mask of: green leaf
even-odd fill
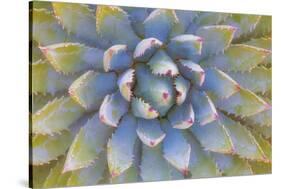
[[[223,51],[228,48],[232,41],[236,28],[231,26],[223,25],[217,25],[215,26],[207,26],[201,27],[196,31],[196,35],[201,37],[203,41],[202,46],[202,56],[206,56],[215,55],[221,52],[225,52]]]
[[[59,43],[57,44],[50,45],[48,46],[40,47],[41,50],[54,68],[57,72],[61,72],[65,74],[75,73],[78,72],[83,71],[87,69],[93,68],[97,70],[102,70],[103,68],[102,64],[103,56],[103,50],[102,50],[95,48],[88,47],[84,45],[77,43]]]
[[[117,127],[119,122],[121,118],[128,110],[129,104],[122,96],[119,91],[118,91],[114,93],[106,96],[103,101],[100,107],[99,112],[99,116],[102,122],[108,126]]]
[[[206,150],[221,153],[232,153],[234,149],[231,139],[224,125],[218,120],[210,123],[204,126],[203,127],[196,124],[194,124],[191,128],[192,133],[200,143],[202,147]]]
[[[168,115],[168,119],[171,124],[173,128],[180,129],[186,129],[192,126],[194,122],[194,113],[193,108],[190,103],[191,102],[185,101],[182,105],[178,106],[174,106],[169,112]]]
[[[126,45],[113,45],[104,52],[103,61],[104,70],[107,72],[110,71],[123,71],[131,67],[131,66],[133,62],[131,55],[128,50]]]
[[[98,5],[96,11],[96,26],[98,34],[111,45],[116,44],[127,44],[130,50],[134,49],[136,45],[139,41],[139,39],[135,34],[130,24],[130,21],[128,17],[127,13],[120,8],[115,6],[108,6]]]
[[[269,69],[264,67],[257,67],[248,72],[232,72],[226,73],[229,75],[243,87],[253,92],[258,93],[264,93],[272,90],[272,70],[270,67]]]
[[[174,83],[175,88],[176,92],[176,104],[179,105],[180,105],[185,101],[191,86],[190,82],[182,77],[183,76],[179,76],[175,78]]]
[[[133,183],[134,183],[139,181],[138,170],[135,166],[133,166],[131,167],[126,170],[120,175],[116,177],[112,178],[111,177],[110,183],[115,184]]]
[[[77,76],[78,75],[70,75],[66,76],[59,73],[54,70],[49,64],[46,60],[38,60],[38,61],[32,64],[31,71],[32,80],[31,81],[32,85],[31,89],[33,94],[35,94],[39,93],[44,94],[49,93],[53,95],[58,92],[66,90],[69,86],[74,80]]]
[[[55,161],[48,164],[46,164],[34,166],[31,167],[32,173],[31,171],[32,175],[31,186],[29,187],[36,188],[42,188],[45,180],[47,176],[48,176],[50,171],[54,165],[55,163]]]
[[[128,69],[128,70],[122,73],[119,77],[117,82],[119,89],[119,90],[125,100],[126,99],[127,101],[131,101],[131,99],[133,95],[132,89],[133,89],[135,81],[135,70],[133,69]]]
[[[149,104],[145,102],[140,98],[138,98],[134,97],[131,104],[132,112],[136,117],[147,119],[153,119],[159,116],[159,113]]]
[[[265,126],[261,127],[254,127],[255,131],[256,131],[262,135],[265,139],[270,140],[271,140],[272,136],[272,125],[271,125],[264,127]]]
[[[152,55],[161,47],[162,47],[163,43],[157,39],[155,38],[146,38],[139,42],[134,51],[133,57],[135,61],[142,62],[148,62]]]
[[[112,72],[108,73],[100,73],[92,71],[88,71],[81,76],[76,80],[73,82],[69,89],[69,93],[71,97],[83,107],[87,110],[97,110],[100,106],[105,96],[114,92],[117,88],[117,78],[116,74]],[[106,83],[106,85],[103,84]]]
[[[193,62],[189,60],[180,60],[179,68],[182,75],[184,77],[189,80],[191,80],[191,83],[195,84],[197,86],[202,86],[203,83],[205,79],[205,72],[200,65]]]
[[[264,49],[252,46],[241,44],[235,44],[237,45],[232,45],[226,50],[224,54],[219,54],[219,55],[208,58],[200,63],[201,65],[210,66],[214,66],[222,70],[227,72],[230,71],[242,71],[240,72],[250,71],[258,65],[262,63],[271,52],[271,51]]]
[[[259,22],[255,28],[254,33],[255,35],[260,36],[271,36],[272,30],[272,16],[268,16],[262,15],[259,21]]]
[[[269,141],[263,138],[259,133],[254,130],[251,130],[252,135],[254,136],[257,142],[261,148],[265,155],[269,163],[270,162],[272,161],[272,146],[269,142]]]
[[[203,91],[199,91],[195,89],[192,89],[191,94],[191,103],[193,107],[195,114],[195,121],[197,122],[202,126],[212,122],[218,119],[218,115],[215,107],[213,103],[206,93]]]
[[[107,148],[107,157],[108,161],[109,171],[112,177],[114,177],[118,176],[131,167],[133,163],[134,149],[135,142],[137,138],[136,127],[137,129],[137,122],[135,118],[131,115],[127,115],[122,118],[122,119],[117,129],[110,140],[108,141]]]
[[[76,136],[68,152],[63,172],[71,171],[90,166],[95,162],[101,152],[105,149],[106,143],[112,132],[112,129],[101,122],[97,113],[93,117],[88,120],[86,124],[81,128],[79,132]]]
[[[168,77],[160,77],[155,75],[150,72],[148,66],[141,64],[137,64],[136,67],[136,78],[138,82],[135,88],[135,95],[142,98],[146,102],[150,104],[156,111],[160,113],[161,116],[164,116],[175,102],[175,93],[172,79]]]
[[[234,154],[240,155],[239,156],[239,157],[248,159],[253,160],[267,161],[267,159],[264,153],[254,137],[247,128],[239,123],[234,121],[229,118],[228,118],[222,114],[220,114],[220,116],[222,123],[225,127],[232,141],[234,148]]]
[[[54,13],[63,27],[69,32],[73,34],[78,38],[85,43],[93,45],[96,45],[99,41],[97,37],[96,28],[95,16],[93,11],[89,9],[87,5],[71,3],[67,3],[53,2],[52,4],[54,12]]]
[[[72,171],[70,176],[68,180],[67,181],[67,186],[82,186],[95,185],[99,183],[103,177],[103,174],[106,168],[106,158],[105,153],[100,153],[99,157],[96,160],[93,165],[90,166],[85,168],[79,169],[81,170]]]
[[[152,37],[157,39],[163,42],[167,42],[169,36],[171,31],[176,23],[178,23],[178,19],[176,15],[174,10],[162,9],[154,9],[150,14],[145,20],[144,23],[145,34],[145,38],[149,38]]]
[[[166,160],[174,167],[178,170],[184,175],[187,176],[191,149],[190,145],[187,142],[181,130],[175,129],[172,128],[168,121],[163,121],[161,124],[166,134],[166,136],[163,142],[163,155]]]
[[[247,160],[243,159],[240,158],[236,156],[223,154],[219,153],[213,153],[212,155],[214,158],[220,170],[223,174],[225,176],[235,176],[252,175],[253,173],[249,164]]]
[[[251,160],[250,165],[253,171],[253,174],[271,174],[272,172],[272,164],[270,163],[266,163],[254,161],[252,161]]]
[[[189,164],[189,168],[191,176],[191,178],[202,178],[220,176],[220,174],[218,169],[215,163],[208,152],[204,151],[197,141],[196,140],[192,135],[191,133],[187,132],[184,134],[186,141],[190,144],[191,148],[191,151]]]
[[[199,55],[201,54],[202,44],[202,38],[198,36],[186,34],[182,35],[180,35],[175,37],[171,39],[167,46],[167,51],[172,58],[175,59],[188,59],[195,55]]]
[[[39,134],[49,134],[51,135],[55,133],[60,133],[65,130],[68,130],[70,125],[80,118],[84,112],[82,108],[75,102],[70,98],[68,97],[61,97],[60,99],[56,98],[52,101],[47,104],[42,108],[32,115],[32,133]]]
[[[173,61],[163,50],[158,50],[151,58],[147,64],[148,64],[153,74],[160,76],[168,76],[173,77],[179,74],[179,71],[176,64]]]
[[[218,108],[227,112],[231,114],[234,114],[242,117],[246,117],[251,116],[264,111],[271,109],[271,106],[261,98],[256,95],[252,92],[248,90],[241,88],[239,91],[227,99],[225,99],[221,100],[216,103],[215,103],[217,107]]]
[[[64,154],[70,145],[72,140],[71,134],[69,132],[65,131],[60,134],[50,135],[36,135],[32,137],[32,164],[35,165],[39,165],[43,164],[48,163],[52,160],[56,160],[59,156]]]
[[[55,98],[51,95],[49,94],[45,95],[39,94],[34,95],[34,94],[31,96],[32,100],[32,104],[30,108],[32,110],[30,110],[32,114],[36,113],[39,110],[50,101],[54,99]]]
[[[215,95],[216,97],[223,98],[228,98],[240,90],[240,88],[239,84],[228,75],[222,71],[218,69],[214,68],[206,68],[205,70],[204,68],[205,74],[205,81],[202,86],[202,89],[209,91]]]
[[[162,141],[165,137],[165,133],[161,130],[160,123],[157,119],[150,120],[142,119],[138,119],[137,122],[137,126],[138,126],[136,131],[139,138],[144,144],[150,147],[154,147],[161,143]]]
[[[66,38],[66,34],[58,23],[54,16],[52,15],[50,11],[48,11],[45,9],[33,9],[32,12],[32,39],[36,41],[39,45],[48,45],[63,42]]]
[[[264,111],[248,117],[246,118],[246,122],[250,124],[251,125],[257,125],[263,127],[270,127],[272,124],[272,109],[271,109]]]
[[[40,1],[36,1],[32,2],[32,5],[33,9],[41,9],[52,10],[52,6],[51,2],[47,2],[43,1],[44,2]]]

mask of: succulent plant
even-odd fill
[[[145,181],[174,180],[181,179],[239,175],[263,174],[271,172],[271,16],[266,16],[178,10],[139,8],[63,3],[33,2],[30,10],[31,26],[31,94],[32,103],[30,111],[31,117],[31,186],[38,187],[72,186]]]

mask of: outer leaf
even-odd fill
[[[228,48],[233,38],[236,28],[231,26],[223,25],[217,25],[215,26],[205,26],[200,28],[196,31],[196,35],[200,36],[203,40],[202,49],[202,56],[208,56],[216,54],[223,51]]]
[[[165,137],[165,133],[161,130],[160,126],[160,122],[156,119],[152,120],[138,119],[137,122],[138,127],[137,128],[137,134],[141,141],[146,145],[150,147],[154,147],[158,145]]]
[[[195,119],[201,126],[212,122],[218,119],[218,115],[215,107],[213,103],[205,92],[196,90],[197,89],[193,89],[191,92],[191,103],[194,109],[195,115]]]
[[[71,143],[72,138],[70,133],[66,131],[65,131],[60,135],[57,134],[52,136],[48,135],[36,135],[32,137],[32,164],[35,165],[40,165],[45,163],[49,163],[52,159],[53,160],[57,159],[60,155],[64,154],[66,150],[67,150]]]
[[[68,97],[62,97],[58,99],[57,98],[47,104],[42,108],[35,113],[32,117],[32,133],[41,134],[49,134],[51,135],[55,133],[59,133],[64,130],[68,130],[69,126],[81,117],[84,111],[83,110],[79,105],[70,98]]]
[[[122,96],[119,91],[118,91],[113,94],[109,95],[106,96],[103,101],[101,107],[100,105],[99,116],[101,120],[101,121],[107,125],[114,127],[118,127],[117,126],[122,116],[126,113],[127,113],[129,104]]]
[[[117,77],[115,73],[100,73],[92,71],[88,71],[73,82],[69,89],[69,93],[72,98],[87,110],[97,110],[100,106],[105,96],[114,92],[117,88],[116,83],[117,81]],[[106,83],[106,85],[103,84]]]
[[[182,104],[183,105],[178,106],[174,106],[169,112],[168,114],[168,118],[173,128],[182,129],[186,129],[192,126],[194,122],[194,112],[190,102],[187,101]]]
[[[55,69],[55,70],[59,72],[63,72],[65,74],[73,73],[85,70],[91,68],[97,69],[98,70],[102,70],[102,65],[103,51],[99,49],[95,48],[88,47],[78,43],[60,43],[58,44],[50,45],[48,46],[40,47],[41,50],[52,65]]]
[[[214,66],[224,71],[239,71],[243,72],[252,70],[253,68],[262,63],[265,59],[271,52],[265,49],[255,47],[242,44],[238,44],[236,45],[232,45],[226,50],[224,54],[222,54],[215,56],[209,58],[204,61],[201,62],[201,64],[209,66]]]
[[[169,76],[173,77],[179,74],[179,71],[176,64],[173,61],[163,50],[159,50],[158,52],[154,54],[147,64],[149,65],[152,72],[154,74],[161,76]]]
[[[187,176],[191,149],[190,145],[189,145],[184,137],[183,133],[179,130],[175,129],[174,130],[168,122],[169,121],[164,121],[160,124],[162,124],[162,128],[165,130],[166,136],[163,142],[163,155],[166,160],[173,166],[180,171],[183,175]]]
[[[66,160],[63,171],[66,172],[75,170],[89,166],[95,162],[98,156],[104,149],[107,141],[112,132],[112,130],[101,122],[98,115],[99,114],[95,114],[80,130],[76,136],[68,152]]]
[[[153,75],[145,65],[141,64],[137,64],[136,69],[136,74],[137,84],[135,88],[135,95],[141,97],[153,107],[158,112],[159,112],[161,116],[164,116],[174,103],[175,101],[175,92],[173,86],[173,82],[170,78],[164,77],[159,77],[155,75]]]
[[[103,63],[104,69],[106,72],[111,71],[123,71],[131,67],[131,66],[133,62],[131,55],[128,50],[126,45],[116,45],[112,46],[104,52]]]
[[[105,6],[99,5],[96,10],[96,25],[98,34],[111,45],[116,44],[127,44],[129,49],[133,49],[139,41],[139,38],[137,37],[132,29],[127,13],[120,8],[119,7],[111,6]]]
[[[259,133],[253,130],[251,132],[255,138],[257,142],[260,146],[266,157],[269,163],[270,162],[272,161],[272,146],[269,142],[269,141],[264,139]]]
[[[190,89],[191,85],[189,81],[184,79],[182,76],[179,76],[175,78],[174,84],[176,92],[176,103],[177,105],[181,105],[185,100]]]
[[[232,153],[234,149],[233,145],[228,132],[223,124],[221,124],[219,120],[210,123],[202,127],[196,124],[191,128],[191,130],[193,134],[200,143],[202,147],[206,150],[221,153]]]
[[[270,163],[266,163],[254,161],[253,161],[251,162],[250,163],[251,167],[253,171],[253,174],[271,174],[272,172],[272,164]]]
[[[140,98],[133,98],[131,106],[132,110],[132,113],[137,117],[147,119],[153,119],[159,116],[159,114],[152,106],[147,103],[146,103]]]
[[[131,115],[127,115],[122,118],[122,119],[116,131],[112,136],[112,138],[108,141],[107,148],[107,155],[109,170],[112,177],[114,177],[118,176],[131,167],[133,163],[133,157],[135,141],[136,141],[137,137],[136,131],[137,125],[136,119]]]
[[[51,67],[50,66],[46,60],[40,60],[37,62],[32,64],[32,71],[32,79],[31,81],[32,85],[31,89],[33,93],[37,94],[38,93],[44,94],[49,93],[53,95],[57,92],[62,91],[67,89],[77,76],[78,75],[72,75],[66,76],[61,74],[57,72]]]
[[[32,166],[32,173],[31,171],[32,175],[32,179],[30,188],[31,187],[38,188],[42,188],[45,180],[49,173],[51,168],[53,167],[55,162],[52,162],[52,163],[41,165],[36,166]]]
[[[133,69],[128,69],[128,70],[121,74],[118,79],[117,83],[118,83],[119,90],[123,97],[125,99],[130,102],[133,95],[132,89],[135,81],[135,70]]]
[[[59,43],[64,41],[66,37],[66,33],[64,32],[62,28],[57,22],[57,21],[54,16],[50,12],[45,9],[33,9],[32,12],[32,35],[33,33],[32,39],[33,39],[40,45],[48,45],[56,43]]]
[[[241,90],[227,99],[222,100],[217,103],[216,104],[217,107],[229,113],[244,117],[247,116],[245,117],[251,116],[264,111],[267,110],[271,109],[271,106],[266,102],[262,99],[250,91],[245,89],[240,88],[242,89]]]
[[[250,123],[250,125],[258,125],[264,127],[264,126],[269,127],[272,125],[272,109],[270,109],[265,111],[264,111],[248,117],[246,118],[246,122]]]
[[[149,61],[150,57],[164,44],[162,42],[155,38],[147,38],[145,39],[144,39],[140,42],[138,44],[135,49],[134,54],[133,56],[136,61],[141,62],[145,62]]]
[[[272,30],[272,16],[261,16],[260,20],[256,27],[255,26],[254,34],[258,36],[271,36]]]
[[[50,101],[53,100],[53,96],[49,94],[45,95],[39,94],[35,95],[33,95],[31,96],[32,100],[32,104],[30,108],[30,112],[33,114],[37,112],[39,110]]]
[[[148,38],[153,37],[163,42],[166,42],[174,25],[177,23],[178,23],[178,18],[177,18],[175,13],[174,10],[162,9],[156,9],[152,12],[151,12],[149,16],[145,19],[144,24],[145,34],[145,38]]]
[[[201,54],[202,44],[202,38],[198,36],[185,34],[186,35],[180,35],[175,37],[171,39],[167,47],[167,51],[172,58],[175,59],[181,59],[179,58],[186,59],[190,58],[194,55],[199,55]]]
[[[180,60],[179,68],[182,75],[184,77],[187,79],[191,80],[192,83],[198,86],[202,86],[203,83],[205,79],[205,72],[201,67],[200,65],[193,62],[189,60]]]

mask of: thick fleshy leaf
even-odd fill
[[[52,160],[56,160],[59,156],[64,154],[70,145],[72,140],[71,134],[69,132],[65,131],[60,134],[50,135],[36,135],[32,137],[32,164],[34,165],[38,165],[48,163]]]
[[[179,74],[179,71],[176,64],[173,61],[163,50],[160,50],[154,54],[151,58],[147,64],[148,64],[153,74],[160,76],[168,76],[173,77]]]
[[[41,9],[52,10],[52,6],[51,2],[39,1],[34,1],[33,3],[32,1],[32,5],[33,9]]]
[[[195,114],[195,121],[199,123],[200,126],[202,126],[212,122],[218,119],[218,115],[215,107],[213,103],[206,93],[202,91],[199,91],[195,89],[194,88],[191,92],[191,103],[193,107]]]
[[[106,143],[112,132],[111,128],[103,124],[99,119],[98,114],[95,114],[92,118],[88,120],[86,124],[81,128],[79,132],[76,136],[68,152],[66,160],[63,171],[66,172],[75,170],[87,167],[94,163],[98,157],[99,154],[105,149]]]
[[[236,93],[227,99],[225,99],[221,100],[216,103],[215,103],[217,107],[218,108],[227,112],[233,114],[243,117],[246,117],[271,109],[271,106],[261,98],[252,92],[248,90],[241,88],[239,92]]]
[[[133,163],[134,149],[135,142],[137,138],[136,127],[137,129],[137,122],[135,118],[131,115],[127,114],[129,115],[124,116],[121,121],[111,139],[109,139],[107,146],[107,156],[109,171],[112,177],[114,177],[118,176],[131,167]]]
[[[253,173],[249,164],[247,160],[239,158],[239,157],[231,155],[227,155],[219,153],[213,153],[212,155],[214,158],[220,170],[223,174],[225,176],[236,176],[249,175],[253,174]]]
[[[145,39],[144,39],[140,42],[138,44],[135,49],[133,57],[134,59],[135,60],[139,62],[145,62],[149,61],[150,57],[164,44],[162,42],[155,38],[147,38]]]
[[[236,14],[232,14],[231,17],[228,17],[224,24],[230,25],[236,27],[237,29],[235,33],[234,38],[238,38],[242,36],[244,36],[248,34],[254,30],[259,21],[261,17],[262,16],[256,15],[246,15]]]
[[[215,68],[206,68],[204,69],[205,73],[205,81],[202,86],[202,89],[209,91],[215,95],[220,98],[227,98],[229,97],[240,90],[240,85],[228,75],[220,70]]]
[[[112,72],[110,73],[100,73],[92,71],[88,71],[73,82],[69,89],[69,93],[71,97],[83,107],[88,110],[97,110],[100,106],[105,96],[114,92],[117,88],[117,78],[116,74]],[[106,83],[106,85],[103,84]]]
[[[133,69],[128,69],[128,70],[121,74],[118,79],[117,83],[119,88],[119,90],[123,97],[125,99],[130,102],[133,95],[132,89],[135,82],[135,70]]]
[[[256,131],[262,135],[265,139],[270,140],[271,140],[272,136],[272,125],[270,125],[266,127],[256,127],[254,128],[255,130]]]
[[[126,45],[114,45],[109,48],[104,52],[103,61],[104,70],[107,72],[110,71],[123,71],[131,67],[132,63],[133,63],[132,56],[129,52]]]
[[[227,131],[228,132],[234,147],[234,153],[238,155],[243,158],[254,160],[257,160],[266,161],[267,159],[264,153],[254,137],[246,127],[241,125],[240,123],[234,121],[229,118],[228,118],[222,114],[220,114],[220,116],[222,123],[225,127]]]
[[[202,86],[203,83],[205,79],[205,72],[201,67],[200,65],[193,62],[189,60],[180,60],[179,67],[181,73],[184,78],[191,80],[192,83],[198,86]]]
[[[173,38],[172,38],[167,46],[167,51],[172,58],[175,59],[186,59],[190,58],[194,55],[199,55],[201,54],[202,44],[202,38],[198,36],[186,34],[182,35],[180,35]]]
[[[59,43],[57,44],[41,47],[40,48],[43,53],[48,60],[58,73],[59,72],[63,72],[61,73],[68,74],[78,72],[91,68],[93,68],[97,70],[102,70],[102,66],[103,50],[102,50],[95,48],[88,47],[78,43]]]
[[[111,45],[116,44],[127,44],[129,49],[134,49],[136,45],[139,41],[139,39],[135,34],[130,24],[130,21],[126,12],[121,9],[121,8],[113,6],[108,6],[98,5],[96,11],[96,26],[98,34]]]
[[[251,168],[253,172],[253,174],[263,174],[261,175],[267,174],[271,174],[272,172],[272,164],[270,163],[266,163],[254,161],[251,161],[250,164]]]
[[[162,130],[160,126],[160,122],[156,119],[150,120],[142,119],[138,119],[137,122],[137,134],[141,141],[146,145],[150,147],[154,147],[158,145],[165,137],[165,133]]]
[[[260,19],[258,24],[256,26],[254,32],[255,35],[260,36],[271,36],[272,30],[272,16],[268,16],[263,15]]]
[[[189,165],[189,169],[191,176],[191,178],[200,178],[209,177],[220,176],[220,174],[215,162],[213,160],[208,152],[204,151],[200,145],[192,135],[191,133],[187,132],[184,134],[186,141],[190,144],[191,148],[190,158]]]
[[[182,105],[178,106],[174,106],[169,112],[168,115],[168,119],[170,122],[173,128],[180,129],[186,129],[192,126],[194,122],[195,118],[194,117],[194,113],[192,105],[187,101],[185,101]]]
[[[46,60],[38,60],[38,61],[32,64],[32,69],[31,67],[32,75],[32,79],[31,81],[32,85],[31,89],[33,94],[35,94],[39,93],[44,94],[49,93],[53,95],[57,92],[66,90],[69,86],[74,80],[77,76],[78,75],[70,75],[66,76],[59,73],[54,70],[49,64]]]
[[[71,99],[72,98],[66,97],[62,97],[58,99],[56,98],[52,101],[47,104],[42,108],[32,115],[32,133],[39,134],[49,134],[51,135],[55,133],[59,133],[65,130],[68,130],[70,125],[80,118],[84,112],[83,108]]]
[[[272,71],[271,67],[270,69],[263,67],[257,67],[248,72],[229,72],[228,75],[229,75],[243,87],[253,92],[258,93],[264,93],[268,91],[271,91],[272,87]]]
[[[189,81],[183,78],[182,76],[179,76],[175,78],[174,83],[175,88],[176,92],[176,103],[177,105],[181,105],[186,99],[188,93],[191,86]]]
[[[258,125],[262,127],[270,127],[268,126],[272,125],[272,109],[270,109],[265,111],[264,111],[248,117],[246,118],[246,122],[250,124],[251,125]]]
[[[54,98],[51,94],[47,94],[45,95],[41,94],[31,95],[32,100],[32,104],[29,111],[33,114],[35,113],[43,107],[49,102],[53,100]]]
[[[265,155],[267,160],[266,162],[271,162],[272,160],[272,146],[269,142],[269,141],[263,138],[259,133],[254,130],[251,130],[252,135],[254,136],[257,142],[261,148]]]
[[[233,148],[232,142],[227,131],[226,132],[225,125],[221,124],[219,120],[210,123],[202,127],[196,124],[191,128],[192,133],[200,143],[202,147],[206,150],[221,153],[232,153],[234,149]]]
[[[156,9],[152,12],[151,12],[149,16],[145,19],[144,24],[145,34],[145,38],[148,38],[153,37],[163,42],[165,42],[167,41],[171,31],[175,24],[179,22],[174,10],[162,9]]]
[[[32,179],[30,185],[31,188],[42,188],[45,180],[46,180],[47,176],[49,175],[50,171],[55,164],[55,161],[52,162],[48,164],[39,165],[35,166],[33,165],[30,169],[32,175]]]
[[[101,121],[105,124],[113,127],[117,127],[119,122],[121,118],[128,110],[129,104],[122,96],[119,91],[118,91],[113,94],[107,95],[104,99],[100,107],[99,112],[99,116]]]
[[[58,23],[57,21],[50,11],[48,11],[45,9],[33,9],[32,12],[32,39],[34,39],[40,46],[47,45],[63,42],[66,38],[66,34]]]
[[[96,25],[94,12],[86,5],[81,4],[69,3],[53,2],[52,4],[54,12],[54,13],[63,27],[69,32],[73,34],[79,39],[83,41],[83,43],[94,45],[98,45],[98,40],[96,30]]]
[[[73,171],[72,171],[70,176],[67,181],[67,186],[80,186],[95,185],[99,183],[103,177],[103,174],[106,168],[106,158],[105,153],[102,152],[96,160],[94,164],[90,166],[79,170]]]
[[[42,52],[39,48],[39,46],[37,42],[33,40],[32,42],[29,42],[30,50],[32,55],[31,56],[31,63],[33,64],[39,61],[40,60],[42,61],[44,58],[44,56]]]
[[[163,155],[166,160],[184,175],[187,176],[188,172],[188,168],[190,156],[191,148],[184,137],[184,136],[181,130],[175,129],[172,128],[168,121],[164,121],[160,123],[166,134],[166,136],[163,142]]]
[[[137,84],[135,88],[135,94],[145,100],[145,102],[149,103],[156,111],[160,113],[161,116],[164,116],[175,102],[175,92],[172,79],[167,77],[160,77],[152,74],[147,66],[142,64],[137,64],[136,69],[136,74]]]
[[[152,106],[147,103],[146,103],[140,98],[134,98],[133,97],[131,106],[132,110],[132,113],[137,117],[147,119],[153,119],[159,116],[159,114]]]
[[[241,44],[235,44],[237,45],[232,45],[226,50],[224,54],[220,54],[216,56],[211,57],[205,60],[200,63],[206,66],[214,66],[224,71],[239,71],[243,72],[252,70],[253,68],[262,63],[271,52],[271,51],[264,49],[252,46]]]
[[[224,50],[228,48],[233,38],[235,30],[236,30],[235,27],[224,25],[217,25],[215,26],[207,26],[201,27],[196,31],[196,35],[201,37],[203,41],[202,48],[202,56],[208,56],[217,54],[224,51]]]

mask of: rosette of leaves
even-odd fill
[[[31,70],[32,125],[31,132],[31,157],[32,185],[36,187],[48,187],[90,185],[94,184],[168,180],[222,176],[262,174],[271,172],[271,16],[217,13],[161,9],[155,9],[61,3],[34,2],[30,11],[32,23],[31,31],[32,37],[30,43],[32,51]]]

